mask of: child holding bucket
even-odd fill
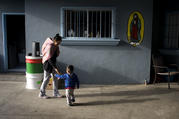
[[[61,75],[57,74],[55,76],[60,79],[64,79],[65,81],[66,95],[67,104],[68,106],[72,106],[72,103],[75,102],[74,90],[76,85],[77,85],[77,90],[79,87],[79,81],[77,75],[73,72],[74,68],[73,65],[68,65],[70,66],[67,66],[66,70],[66,74]]]
[[[43,54],[42,60],[44,71],[44,78],[41,86],[40,89],[39,97],[42,98],[46,99],[49,97],[46,95],[45,88],[46,88],[50,78],[52,77],[53,79],[53,96],[56,97],[63,97],[59,94],[58,89],[58,81],[55,76],[54,77],[55,72],[59,73],[56,65],[56,59],[59,55],[60,51],[59,50],[59,45],[61,44],[62,38],[62,37],[58,35],[60,34],[55,34],[57,35],[53,38],[47,38],[43,45],[42,46],[42,56]]]

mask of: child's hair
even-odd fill
[[[73,73],[74,67],[73,65],[68,65],[67,68],[69,72],[69,73]]]
[[[62,41],[62,37],[58,34],[56,34],[53,39],[56,41]]]

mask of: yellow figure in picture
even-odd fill
[[[130,15],[128,22],[128,30],[127,34],[128,40],[131,45],[136,46],[140,44],[142,42],[144,34],[144,20],[141,14],[142,13],[140,13],[136,11],[134,13],[133,11]]]

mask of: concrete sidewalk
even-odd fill
[[[22,82],[26,82],[26,80],[25,73],[23,72],[9,72],[7,73],[0,73],[0,81],[9,81]]]
[[[110,86],[98,85],[82,85],[80,89],[75,90],[76,97],[76,101],[75,106],[69,107],[66,104],[66,98],[57,99],[59,98],[42,99],[38,98],[39,90],[29,90],[25,89],[25,82],[17,81],[0,81],[0,119],[179,119],[179,112],[178,114],[179,106],[179,85],[175,84],[171,84],[172,89],[168,90],[167,88],[167,84],[147,85],[149,86],[139,85],[116,85]],[[52,91],[47,89],[47,94],[52,97]],[[59,90],[61,94],[65,95],[65,90]]]

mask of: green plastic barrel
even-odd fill
[[[43,73],[43,72],[42,57],[36,57],[30,56],[26,56],[26,72],[29,73]]]
[[[43,68],[42,61],[42,57],[36,57],[30,56],[26,56],[26,88],[29,89],[39,89],[41,84],[41,82],[43,78]]]

